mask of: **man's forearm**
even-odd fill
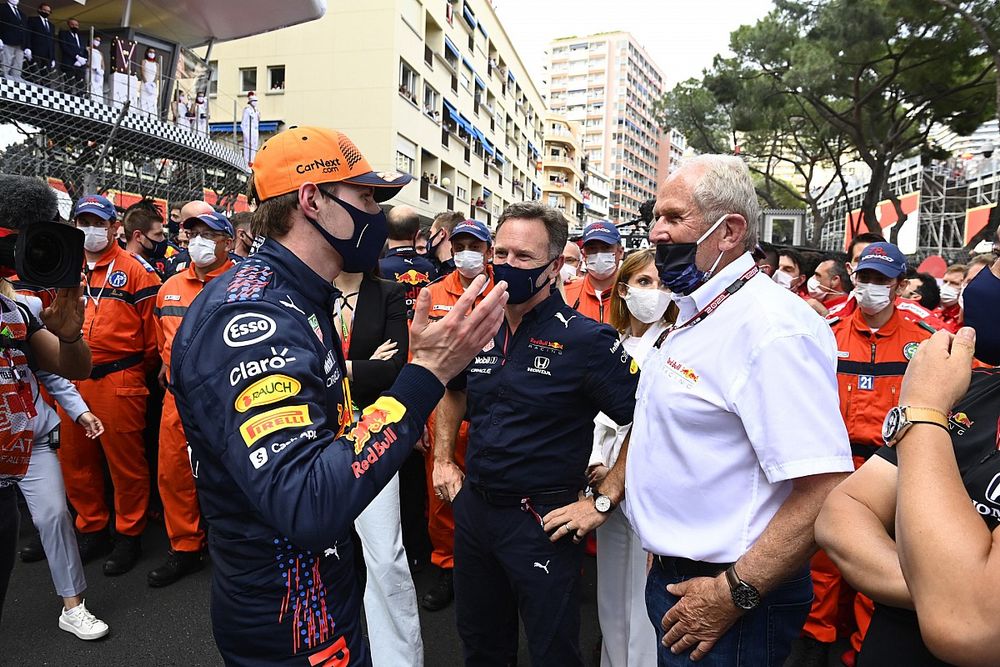
[[[737,562],[736,571],[741,578],[754,586],[764,595],[785,581],[807,562],[817,548],[814,538],[814,523],[824,500],[828,494],[847,474],[831,473],[812,476],[795,480],[795,487],[783,503],[758,540]]]
[[[900,565],[895,543],[878,517],[865,505],[842,491],[842,487],[838,487],[829,495],[816,521],[816,540],[841,571],[844,578],[857,590],[878,602],[901,608],[912,608],[912,601]]]
[[[433,456],[434,460],[453,462],[458,432],[466,411],[467,394],[463,391],[458,391],[448,389],[436,408],[434,431]]]
[[[606,477],[598,486],[597,493],[608,496],[616,506],[621,504],[624,499],[625,493],[625,477],[627,458],[631,435],[631,428],[623,441],[618,458]]]

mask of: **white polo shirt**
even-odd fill
[[[801,299],[760,272],[701,322],[676,330],[648,354],[643,365],[626,470],[627,514],[645,549],[651,553],[719,563],[734,562],[754,544],[791,491],[792,479],[816,474],[854,471],[848,438],[840,413],[836,376],[836,343],[828,324]],[[679,324],[687,322],[755,264],[749,252],[724,268],[690,296],[678,296]]]

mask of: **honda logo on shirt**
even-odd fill
[[[535,368],[542,370],[546,370],[550,362],[549,358],[541,356],[536,356],[534,362]]]
[[[986,492],[986,499],[992,503],[1000,505],[1000,473],[997,473],[990,482]]]

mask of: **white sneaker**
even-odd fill
[[[108,634],[109,626],[86,609],[85,604],[81,604],[69,610],[63,610],[59,619],[59,629],[72,633],[82,640],[93,640],[101,638]]]

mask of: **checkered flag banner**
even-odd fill
[[[51,69],[42,73],[25,64],[22,71],[3,71],[0,80],[0,172],[45,178],[54,189],[64,192],[66,205],[86,193],[107,193],[122,208],[140,198],[151,198],[162,203],[202,198],[222,210],[245,210],[248,166],[232,134],[220,133],[215,140],[209,130],[208,103],[203,93],[182,95],[183,88],[196,86],[203,92],[205,81],[177,81],[160,76],[142,83],[134,68],[128,75],[109,66],[106,80],[102,70],[98,81],[92,70],[75,78]]]

